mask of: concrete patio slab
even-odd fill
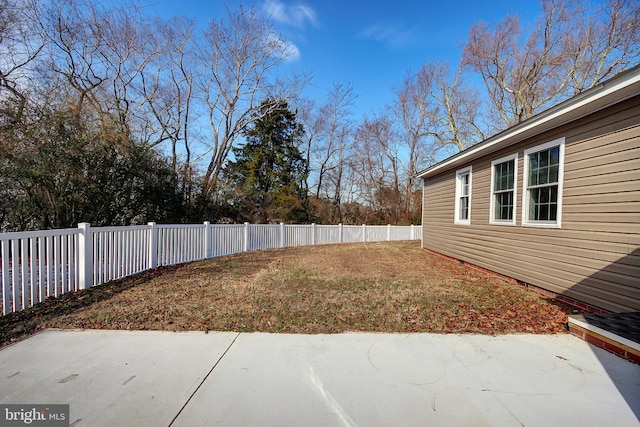
[[[393,426],[520,426],[524,425],[567,426],[640,426],[640,367],[570,335],[515,335],[499,336],[412,334],[363,334],[314,335],[81,331],[75,332],[47,331],[0,351],[0,403],[69,403],[73,426],[196,426],[203,425],[226,426]]]
[[[62,331],[48,330],[0,351],[0,404],[19,403],[70,404],[70,424],[76,426],[167,426],[235,339],[237,333],[192,333],[100,331]]]
[[[630,426],[638,424],[637,416],[640,412],[640,367],[595,348],[569,335],[544,336],[516,335],[494,337],[471,335],[393,334],[355,334],[303,336],[253,334],[241,336],[176,420],[175,426],[213,425],[236,426],[390,426],[511,426],[534,425],[557,426],[587,425]]]

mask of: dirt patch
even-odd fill
[[[44,328],[80,328],[183,331],[188,330],[309,333],[336,333],[348,331],[465,333],[499,334],[508,333],[556,333],[565,331],[569,308],[547,300],[518,286],[506,283],[490,275],[424,252],[418,242],[386,242],[378,243],[332,245],[283,249],[248,253],[160,269],[51,300],[27,310],[0,318],[1,346]]]

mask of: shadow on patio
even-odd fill
[[[620,373],[616,369],[616,365],[611,362],[610,355],[599,350],[593,351],[607,372],[609,376],[640,421],[640,402],[637,398],[637,390],[640,386],[640,313],[636,304],[640,299],[640,248],[630,254],[623,257],[579,283],[571,290],[593,292],[594,288],[599,292],[609,293],[609,298],[629,308],[619,313],[593,313],[569,316],[569,328],[570,332],[595,346],[608,351],[637,364],[635,386],[636,390],[630,390],[625,386]],[[615,295],[610,291],[594,287],[604,279],[610,281],[612,276],[616,277],[621,286],[626,288],[627,296]]]

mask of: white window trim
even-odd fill
[[[454,222],[455,224],[464,225],[470,225],[471,221],[472,192],[472,165],[467,167],[456,171],[455,185]],[[460,205],[459,201],[461,194],[461,182],[460,177],[466,174],[468,173],[469,177],[469,200],[468,219],[464,220],[459,218],[460,209]]]
[[[496,160],[491,162],[490,201],[490,216],[489,223],[495,225],[501,225],[516,226],[517,208],[517,189],[518,167],[518,153],[516,153]],[[495,219],[494,200],[494,188],[495,166],[496,165],[507,162],[513,160],[514,162],[514,177],[513,194],[514,192],[513,201],[513,218],[510,220],[499,220]]]
[[[546,143],[524,150],[523,165],[523,180],[522,203],[522,226],[544,228],[561,228],[562,218],[562,206],[563,192],[564,172],[565,138],[563,137]],[[529,200],[527,188],[528,182],[528,170],[529,166],[528,157],[529,154],[549,149],[558,146],[559,148],[558,192],[556,222],[544,222],[530,221],[528,217],[529,213]]]

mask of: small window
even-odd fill
[[[523,225],[560,228],[561,224],[561,215],[564,157],[564,138],[562,138],[525,151],[523,199]]]
[[[491,191],[490,212],[491,214],[490,223],[494,224],[515,225],[516,201],[517,165],[518,157],[516,154],[503,158],[492,162],[491,177],[492,186]]]
[[[472,169],[471,166],[457,171],[456,174],[455,210],[455,218],[454,222],[457,224],[469,225],[471,216],[471,202],[472,180]]]

